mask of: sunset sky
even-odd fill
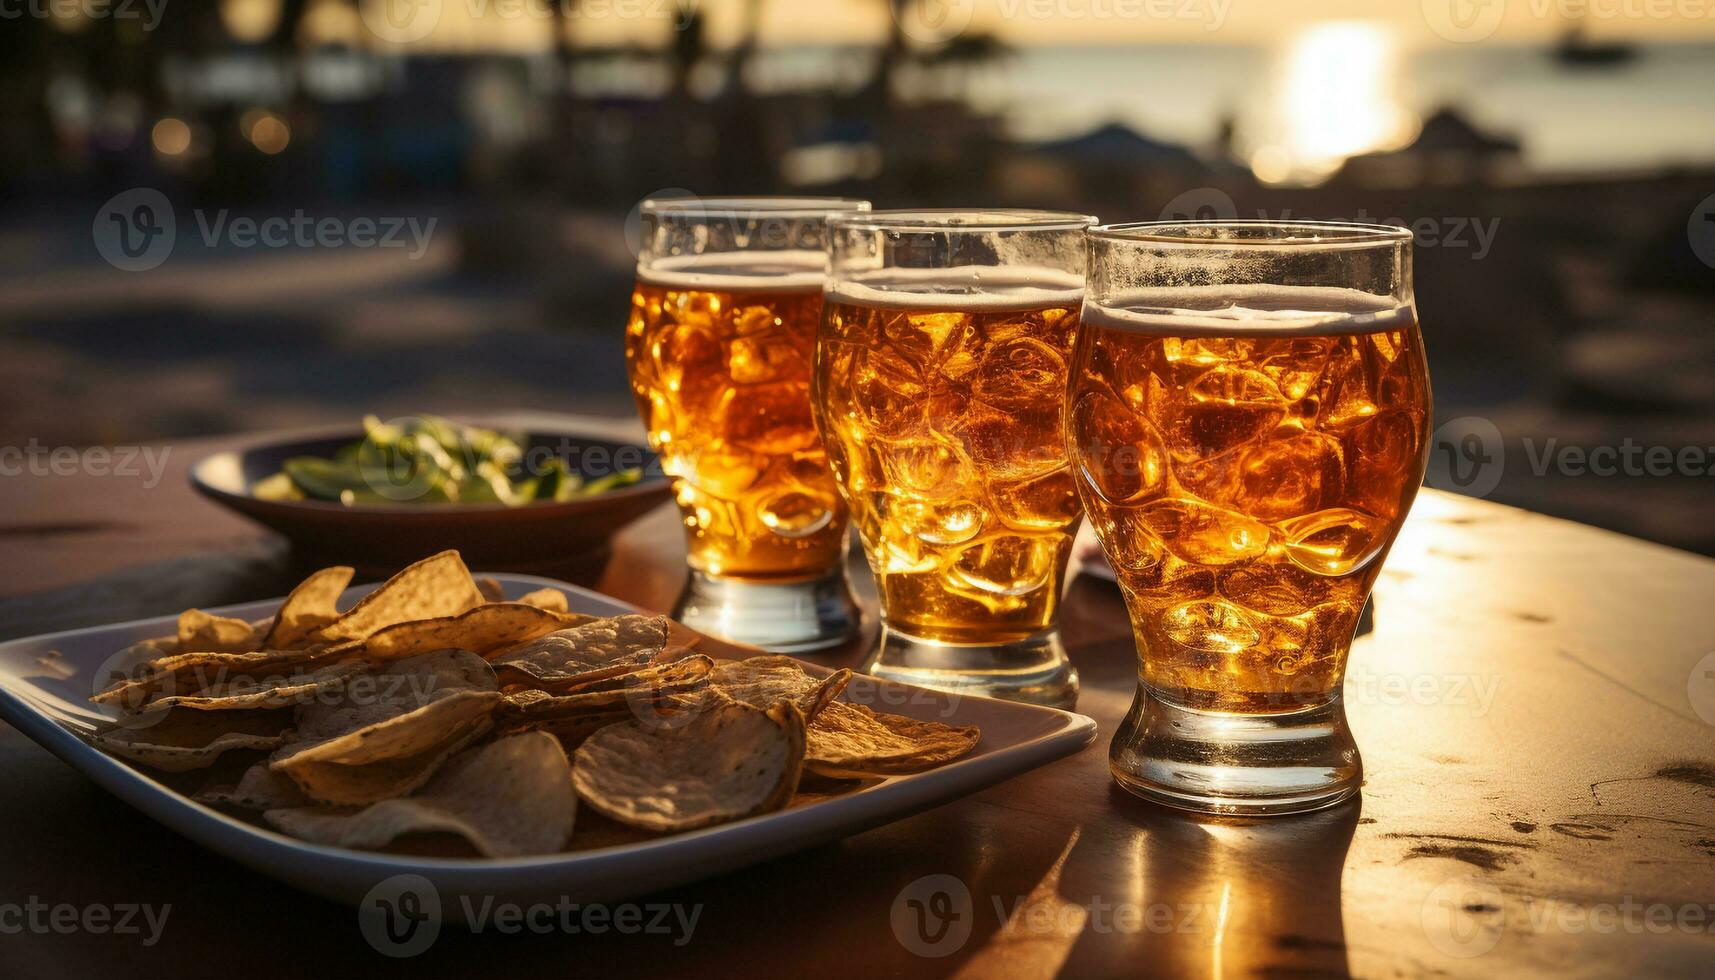
[[[1299,28],[1319,21],[1360,20],[1389,25],[1401,44],[1411,47],[1452,46],[1459,43],[1535,43],[1554,40],[1581,13],[1593,37],[1671,40],[1715,40],[1715,0],[932,0],[913,9],[911,36],[931,39],[950,26],[994,33],[1012,45],[1171,43],[1226,45],[1270,45]],[[581,44],[662,43],[693,3],[704,13],[708,41],[717,46],[731,45],[741,35],[747,0],[576,0],[574,25]],[[372,17],[387,3],[438,11],[435,29],[423,41],[425,47],[459,49],[544,47],[550,35],[544,0],[361,0]],[[887,0],[762,0],[764,45],[877,43],[887,34]],[[310,31],[335,39],[361,27],[339,0],[319,0],[311,8]],[[255,30],[271,21],[279,0],[222,0],[230,23],[241,30]]]

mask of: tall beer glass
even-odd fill
[[[864,669],[873,674],[935,687],[1066,706],[1076,701],[1077,681],[1058,637],[1058,606],[1071,540],[1081,515],[1062,439],[1066,364],[1079,318],[1084,268],[1083,232],[1095,219],[1075,214],[1025,211],[916,211],[840,215],[830,221],[830,272],[816,367],[816,417],[841,489],[852,509],[880,594],[884,630]]]
[[[867,202],[826,198],[674,199],[647,200],[642,207],[641,246],[626,345],[630,382],[651,443],[671,476],[687,533],[689,578],[674,615],[695,629],[783,653],[837,645],[854,631],[859,618],[844,576],[847,517],[811,416],[809,392],[826,262],[825,221],[831,213],[867,210]]]
[[[1340,691],[1357,618],[1423,478],[1429,445],[1431,395],[1413,297],[1409,232],[1383,225],[1241,222],[1108,225],[1090,232],[1090,279],[1069,389],[1068,443],[1081,497],[1124,591],[1140,656],[1138,694],[1110,749],[1111,771],[1126,789],[1171,805],[1210,812],[1280,814],[1331,805],[1358,791],[1361,760],[1345,723]]]

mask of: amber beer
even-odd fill
[[[1198,309],[1196,293],[1155,295],[1140,309],[1088,308],[1073,361],[1068,439],[1085,506],[1123,587],[1141,656],[1141,682],[1158,698],[1193,709],[1239,713],[1280,713],[1329,702],[1339,686],[1360,610],[1419,485],[1425,466],[1430,427],[1428,380],[1420,331],[1412,311],[1349,289],[1225,289],[1220,309]]]
[[[1078,327],[1081,290],[1078,280],[1000,272],[989,275],[982,296],[915,282],[912,291],[894,293],[852,285],[830,288],[817,373],[818,402],[834,470],[845,490],[877,581],[887,628],[917,640],[954,644],[1006,644],[1040,634],[1054,625],[1065,564],[1080,510],[1062,441],[1066,363]]]
[[[671,477],[687,531],[689,562],[694,569],[727,579],[763,581],[794,580],[826,572],[840,563],[847,517],[811,415],[809,398],[816,333],[822,311],[820,255],[808,256],[797,271],[772,269],[767,276],[745,275],[741,268],[694,263],[641,274],[633,293],[626,345],[631,384],[651,444]]]

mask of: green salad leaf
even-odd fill
[[[281,501],[318,500],[347,504],[406,503],[475,503],[520,506],[536,502],[563,502],[594,496],[642,481],[642,471],[634,467],[587,481],[556,454],[539,461],[526,459],[521,437],[431,416],[419,416],[395,423],[384,422],[372,415],[363,419],[364,438],[336,449],[332,458],[296,457],[285,460],[281,471],[254,483],[251,494],[260,499]]]

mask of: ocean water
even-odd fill
[[[974,105],[1001,113],[1020,138],[1050,139],[1079,134],[1105,122],[1119,121],[1153,137],[1201,148],[1213,141],[1223,118],[1233,118],[1240,147],[1274,138],[1285,116],[1338,118],[1353,111],[1351,87],[1361,89],[1364,112],[1396,112],[1409,124],[1445,104],[1457,105],[1482,127],[1521,139],[1527,164],[1542,172],[1568,172],[1715,164],[1715,43],[1641,45],[1634,60],[1611,66],[1568,70],[1547,47],[1486,47],[1389,50],[1357,60],[1359,73],[1342,80],[1343,58],[1293,58],[1290,43],[1279,48],[1183,45],[1017,47],[1005,58],[969,72],[961,86]],[[768,87],[826,82],[845,87],[866,76],[872,52],[849,49],[795,48],[766,52],[754,77]],[[1294,82],[1308,60],[1316,77],[1308,88]],[[1319,90],[1330,104],[1317,105]]]

